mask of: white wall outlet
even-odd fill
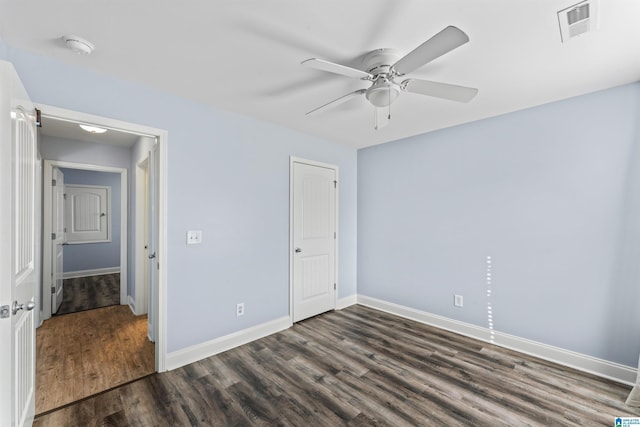
[[[187,244],[198,244],[202,243],[202,231],[200,230],[190,230],[188,231],[187,232]]]
[[[461,295],[456,295],[458,294],[454,295],[454,306],[457,307],[463,307],[463,296]]]
[[[238,317],[244,315],[245,308],[244,307],[244,303],[240,303],[238,304],[237,305],[236,314]]]

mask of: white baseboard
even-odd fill
[[[102,268],[95,269],[75,271],[67,272],[63,272],[63,279],[67,279],[92,276],[108,274],[113,274],[120,273],[120,266],[116,267]]]
[[[397,304],[362,295],[357,295],[357,303],[366,306],[453,332],[486,342],[491,342],[496,345],[534,356],[569,367],[590,373],[622,383],[634,386],[638,369],[616,363],[526,339],[493,330],[493,341],[491,341],[492,331],[486,328],[455,320]]]
[[[133,314],[137,316],[135,304],[135,300],[132,296],[128,296],[128,304]]]
[[[339,299],[338,300],[336,306],[336,310],[341,310],[353,305],[357,304],[357,295],[355,294],[350,296]]]
[[[290,317],[286,316],[278,319],[251,327],[216,339],[173,352],[167,354],[165,366],[167,370],[172,370],[180,367],[228,350],[264,337],[284,330],[292,326]]]

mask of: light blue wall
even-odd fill
[[[481,326],[488,327],[487,303],[492,302],[495,330],[635,367],[640,349],[640,172],[640,138],[637,131],[640,115],[640,84],[633,84],[358,151],[358,293]],[[486,256],[493,257],[493,293],[488,300],[486,276]],[[453,308],[454,293],[464,295],[464,308]]]
[[[48,136],[40,136],[40,149],[43,159],[50,160],[55,160],[76,163],[104,166],[122,168],[130,168],[131,159],[131,151],[127,148],[110,145],[84,142]]]
[[[120,174],[76,169],[60,168],[64,175],[65,185],[72,184],[107,186],[111,188],[111,242],[65,245],[64,250],[64,272],[70,272],[113,267],[120,267],[121,197],[121,183]]]
[[[36,102],[142,124],[168,130],[168,258],[165,262],[168,274],[168,352],[211,340],[245,328],[289,315],[289,156],[295,156],[335,164],[340,171],[339,297],[356,294],[356,205],[357,153],[354,149],[235,114],[226,112],[134,84],[71,66],[9,47],[7,57],[14,65],[32,99]],[[186,247],[187,229],[203,229],[203,244]],[[246,314],[239,319],[234,313],[238,302],[245,302]]]

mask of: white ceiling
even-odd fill
[[[152,87],[213,106],[251,116],[317,136],[360,148],[640,80],[640,0],[599,0],[598,30],[561,44],[557,11],[575,4],[579,0],[349,0],[255,0],[233,1],[209,0],[49,0],[0,0],[0,35],[8,45]],[[368,83],[299,66],[304,59],[316,57],[358,68],[364,54],[381,47],[398,48],[404,55],[448,25],[455,25],[468,34],[470,42],[418,70],[410,76],[480,88],[478,96],[467,105],[405,92],[392,106],[392,123],[377,132],[373,128],[373,109],[364,98],[352,100],[332,110],[307,118],[306,112],[351,91],[366,87]],[[73,33],[91,40],[97,48],[91,56],[78,56],[65,48],[60,36]]]
[[[42,126],[39,131],[41,135],[55,138],[68,139],[89,143],[93,143],[113,145],[121,147],[130,148],[140,139],[140,135],[125,132],[113,129],[108,129],[107,132],[100,134],[94,134],[83,130],[79,127],[78,123],[42,116]]]

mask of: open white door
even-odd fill
[[[31,426],[35,411],[35,327],[34,323],[35,291],[38,280],[36,276],[35,226],[36,222],[36,168],[37,156],[35,116],[34,108],[12,65],[6,62],[0,62],[0,164],[0,220],[0,340],[2,347],[0,354],[0,379],[2,383],[0,390],[0,424],[10,426]]]
[[[65,198],[64,175],[59,168],[53,168],[52,192],[52,227],[53,231],[51,237],[52,270],[51,291],[52,295],[51,302],[51,313],[56,314],[63,300],[63,245],[65,242]]]
[[[337,190],[337,169],[331,165],[292,160],[291,218],[292,252],[292,321],[296,322],[315,315],[334,309],[336,305],[336,270],[337,214],[336,210]]]
[[[148,215],[147,221],[148,229],[147,233],[148,259],[148,330],[148,337],[152,342],[156,342],[157,332],[157,317],[158,297],[157,291],[158,287],[158,277],[159,261],[157,256],[158,252],[158,238],[159,234],[158,221],[158,202],[159,198],[158,189],[158,159],[157,144],[149,151],[147,175],[148,205],[147,213]]]
[[[148,314],[148,300],[149,290],[148,265],[149,261],[148,256],[148,215],[148,166],[149,160],[148,157],[136,165],[135,174],[136,191],[135,196],[135,208],[136,212],[135,217],[135,255],[136,259],[135,274],[135,296],[134,311],[136,315]]]

